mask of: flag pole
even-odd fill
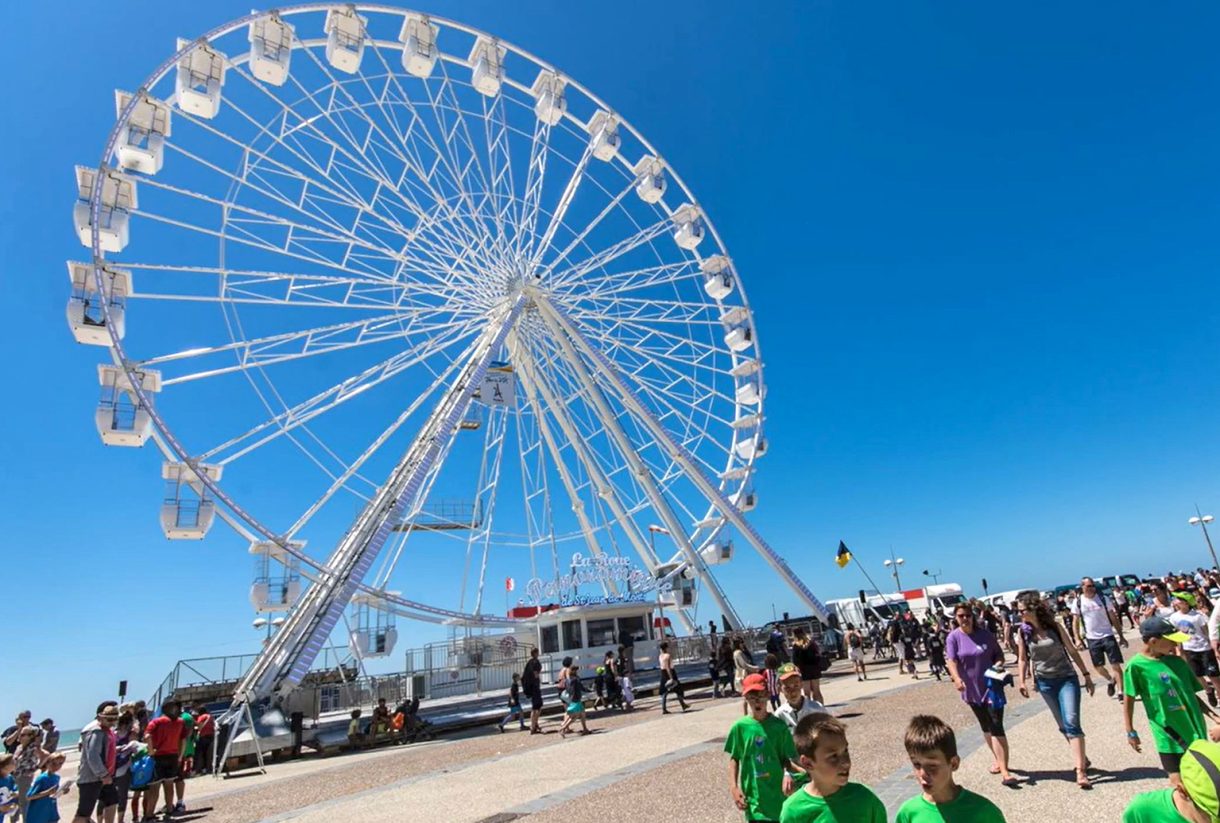
[[[863,564],[858,561],[855,550],[849,550],[852,561],[856,561],[859,569],[869,583],[880,598],[884,601],[885,597],[866,570]],[[862,606],[873,614],[882,625],[885,622],[873,607],[866,602]]]

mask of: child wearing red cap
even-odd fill
[[[748,707],[748,714],[736,720],[727,735],[724,750],[730,757],[729,775],[733,800],[738,809],[745,813],[745,821],[778,823],[786,794],[792,791],[791,781],[786,772],[804,772],[796,762],[796,751],[791,733],[784,721],[768,712],[768,691],[766,677],[756,673],[743,678],[742,692]]]

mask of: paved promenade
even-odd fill
[[[662,818],[671,823],[741,823],[728,795],[723,737],[742,707],[739,700],[694,699],[691,713],[662,716],[654,698],[634,714],[590,718],[593,736],[526,735],[514,730],[501,735],[492,728],[434,742],[353,755],[273,765],[267,775],[216,781],[206,778],[191,780],[188,790],[189,819],[218,823],[259,820],[315,822],[354,819],[363,821],[440,820],[450,823],[641,821]],[[824,685],[833,712],[847,723],[854,764],[852,777],[873,786],[892,812],[916,790],[900,740],[907,719],[916,712],[936,713],[957,728],[964,761],[958,782],[994,799],[1013,823],[1042,823],[1047,820],[1116,821],[1131,795],[1164,785],[1153,754],[1137,755],[1126,746],[1119,703],[1100,695],[1085,701],[1084,719],[1096,788],[1086,793],[1074,785],[1069,751],[1040,699],[1026,700],[1015,694],[1008,710],[1013,772],[1023,781],[1017,789],[1006,789],[987,771],[990,761],[973,720],[948,682],[912,681],[886,666],[865,684],[850,678],[831,678]]]

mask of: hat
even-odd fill
[[[745,695],[755,691],[767,692],[766,678],[762,674],[756,673],[749,675],[744,678],[742,688],[742,694]]]
[[[1158,637],[1177,643],[1181,643],[1187,640],[1189,636],[1177,630],[1175,626],[1163,617],[1149,617],[1141,622],[1139,628],[1141,637],[1146,640]]]
[[[791,663],[785,663],[779,667],[777,671],[778,679],[782,681],[791,677],[800,677],[800,673],[797,667]]]
[[[1207,740],[1197,740],[1190,745],[1182,758],[1180,774],[1183,788],[1198,807],[1209,815],[1212,821],[1220,820],[1220,745]]]
[[[1183,600],[1191,608],[1195,608],[1196,604],[1196,599],[1194,595],[1188,592],[1182,591],[1174,591],[1171,596]]]

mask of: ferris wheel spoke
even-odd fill
[[[477,219],[477,215],[464,183],[465,175],[458,171],[458,163],[452,149],[452,142],[441,138],[449,151],[442,151],[431,131],[409,95],[398,80],[398,75],[391,69],[380,48],[374,48],[373,52],[387,72],[386,93],[393,85],[399,96],[395,99],[406,106],[412,117],[412,127],[419,125],[417,133],[421,134],[421,143],[425,140],[437,159],[431,169],[442,169],[471,209],[471,220]],[[426,164],[416,155],[415,160],[419,178],[424,184],[436,204],[444,209],[448,221],[460,227],[466,238],[466,243],[477,248],[483,265],[490,265],[491,251],[488,247],[490,239],[486,232],[460,216],[449,204],[448,198],[441,193],[433,182],[431,172],[425,174]],[[405,130],[396,129],[401,136],[403,145],[409,145]],[[445,129],[438,116],[436,120],[444,134]],[[403,178],[408,185],[412,182],[410,178]],[[429,88],[429,99],[434,102]],[[396,122],[387,114],[387,119]]]
[[[474,333],[475,325],[455,328],[447,334],[426,338],[409,349],[399,352],[284,410],[245,432],[199,455],[199,460],[218,463],[223,465],[234,461],[301,426],[362,395],[431,357],[437,356]],[[441,374],[451,375],[452,362]]]
[[[241,107],[230,101],[229,108],[253,127],[259,135],[268,139],[311,169],[315,175],[308,174],[297,167],[258,151],[203,119],[184,111],[180,115],[197,127],[238,147],[247,159],[253,156],[261,163],[271,164],[277,172],[301,180],[303,201],[308,202],[311,189],[357,212],[361,216],[368,215],[385,225],[385,229],[409,237],[414,232],[417,246],[429,252],[431,243],[419,242],[418,233],[430,225],[426,214],[412,202],[409,214],[416,221],[411,229],[389,213],[388,201],[384,196],[386,181],[376,178],[310,121],[293,129],[288,128],[290,108],[265,90],[261,90],[280,107],[283,126],[278,135]],[[324,167],[299,140],[298,129],[313,133],[315,139],[330,147]],[[347,179],[347,171],[352,171],[375,183],[377,187],[373,196],[366,201],[352,182]],[[334,187],[346,183],[347,190],[341,192]],[[348,166],[342,161],[349,159]],[[382,209],[375,208],[380,202]]]
[[[280,109],[282,137],[274,135],[252,116],[232,106],[263,133],[286,147],[285,138],[291,136],[295,140],[298,132],[312,135],[330,149],[324,176],[332,180],[337,173],[341,176],[343,165],[338,159],[347,160],[349,169],[378,184],[378,193],[387,192],[395,197],[422,222],[429,218],[420,206],[404,196],[398,183],[390,178],[384,168],[378,170],[369,165],[358,140],[350,132],[339,125],[328,108],[324,106],[294,78],[293,81],[306,97],[316,108],[320,116],[333,127],[347,145],[343,146],[317,126],[317,118],[305,117],[281,100],[263,84],[256,81],[240,67],[236,67],[237,73]],[[307,148],[298,143],[296,156],[310,156]],[[362,115],[362,107],[353,106]],[[404,167],[404,177],[408,168]]]
[[[593,145],[590,141],[584,149],[565,185],[555,209],[551,214],[542,236],[531,247],[531,268],[537,269],[543,256],[550,247],[556,233],[561,225],[586,173],[589,163],[593,156]]]
[[[606,265],[657,238],[670,228],[670,221],[666,218],[648,226],[635,234],[597,252],[573,266],[554,275],[554,281],[561,286],[566,282],[581,278],[587,274]]]
[[[163,387],[221,375],[254,367],[262,367],[274,364],[392,340],[401,340],[407,333],[425,334],[447,328],[448,322],[426,323],[414,316],[410,322],[416,327],[408,332],[402,328],[403,318],[396,313],[361,320],[313,328],[214,346],[196,348],[141,360],[137,365],[141,368],[184,360],[193,362],[219,354],[232,354],[237,364],[168,378],[162,381]]]
[[[517,355],[522,367],[522,384],[524,393],[540,426],[544,425],[548,412],[554,417],[558,426],[595,493],[592,498],[596,501],[604,500],[613,513],[617,523],[651,574],[658,564],[656,556],[650,549],[635,521],[630,516],[621,499],[618,487],[607,478],[601,467],[590,457],[586,444],[590,441],[577,432],[575,425],[567,413],[567,405],[559,401],[546,379],[536,372],[528,350],[522,348]],[[592,548],[596,543],[591,525],[585,525],[587,518],[583,502],[577,507],[578,495],[571,488],[569,492],[574,509],[583,520],[591,549],[595,555],[601,550]],[[546,438],[555,465],[562,465],[561,447],[555,442],[553,435]]]
[[[542,118],[536,118],[530,148],[530,155],[526,177],[526,188],[519,207],[517,223],[518,229],[513,248],[517,257],[524,258],[529,252],[528,245],[536,230],[544,182],[546,178],[547,161],[550,154],[550,138],[552,127],[549,121]]]
[[[561,262],[566,261],[571,253],[585,242],[589,235],[602,223],[605,218],[621,209],[622,202],[635,187],[635,181],[631,180],[606,204],[599,213],[577,232],[573,232],[573,238],[554,258],[546,262],[543,270],[544,274],[554,272]],[[563,277],[558,277],[554,279],[557,286],[562,286],[565,281]],[[642,229],[633,217],[632,222],[637,229]]]
[[[312,519],[340,490],[348,487],[348,483],[359,471],[411,417],[415,415],[427,400],[437,394],[453,376],[455,371],[473,354],[476,343],[472,342],[459,356],[455,357],[446,369],[408,405],[406,409],[347,467],[343,473],[336,476],[326,491],[304,511],[286,532],[286,537],[291,538],[309,523]],[[402,369],[378,377],[376,382],[382,382]],[[363,384],[369,388],[377,383]],[[363,385],[358,391],[362,392],[367,390]],[[345,397],[353,396],[350,392]]]
[[[617,301],[618,297],[645,289],[653,289],[659,286],[672,286],[676,288],[686,281],[698,279],[702,276],[693,259],[685,259],[680,261],[622,271],[603,272],[595,278],[567,282],[554,286],[554,293],[562,295],[571,303],[584,300],[597,301],[613,306]]]
[[[387,67],[387,80],[384,92],[379,95],[374,91],[365,76],[361,74],[361,79],[385,120],[385,125],[393,131],[393,136],[386,134],[383,125],[375,122],[349,91],[317,57],[313,50],[305,49],[313,62],[332,79],[333,87],[349,100],[352,110],[364,118],[370,129],[370,136],[375,130],[382,139],[380,145],[404,166],[404,172],[399,178],[399,190],[408,179],[407,172],[414,170],[423,179],[427,179],[423,174],[424,165],[418,156],[410,152],[407,131],[402,129],[393,114],[393,107],[386,107],[386,95],[390,88],[390,79],[402,91],[396,75]],[[442,231],[455,247],[482,246],[486,238],[485,233],[477,232],[450,209],[447,215],[457,231],[451,232],[445,224],[438,224],[438,230]],[[435,204],[442,206],[448,206],[435,189],[429,185]],[[491,259],[482,254],[486,249],[479,249],[483,264],[487,265]],[[385,63],[380,47],[374,46],[372,50]],[[400,193],[400,198],[405,203],[414,203]],[[409,102],[409,97],[404,94],[402,99]]]
[[[297,272],[266,271],[123,261],[122,269],[153,273],[154,277],[186,282],[213,277],[223,284],[223,290],[233,296],[132,290],[128,299],[271,303],[289,306],[348,308],[366,310],[427,307],[410,298],[404,283],[383,284],[363,278],[316,275]]]

